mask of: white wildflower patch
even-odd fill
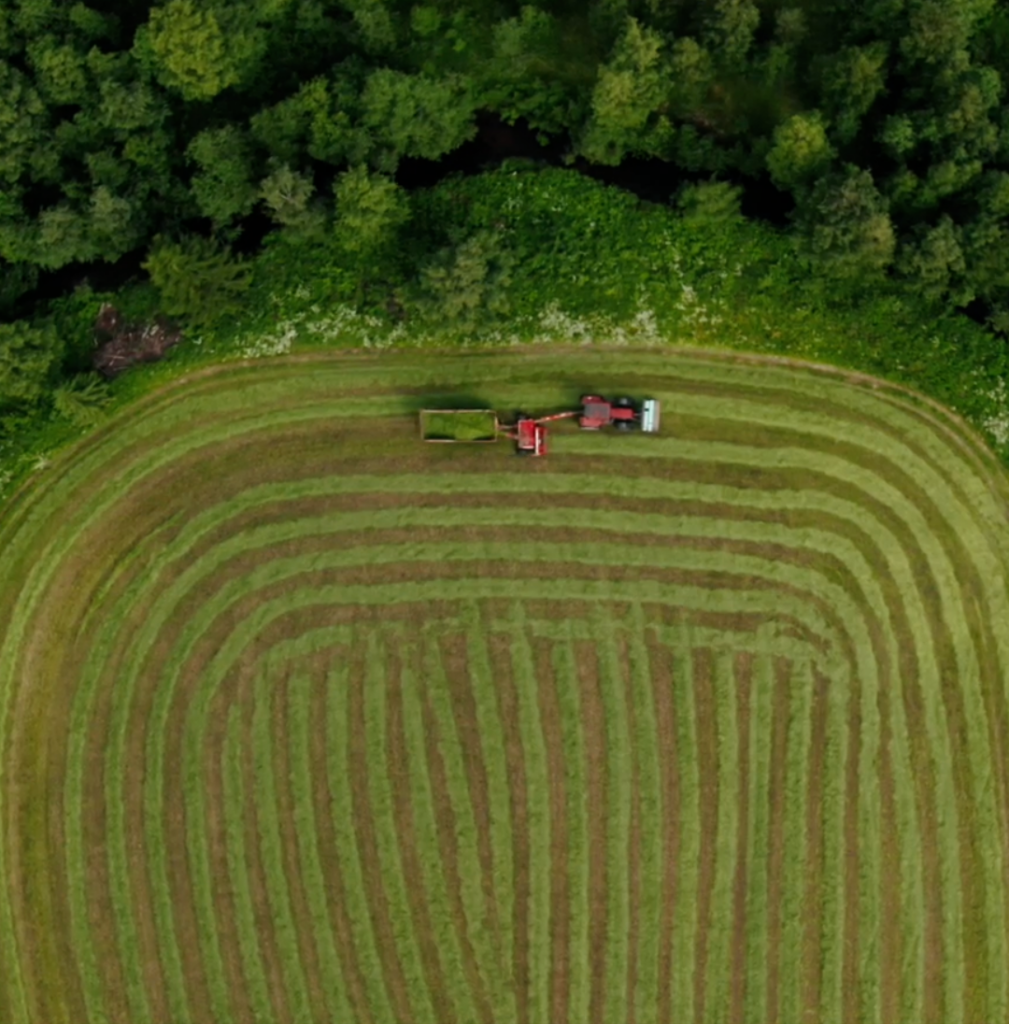
[[[587,346],[595,343],[613,345],[628,345],[657,344],[663,341],[654,311],[640,306],[634,316],[627,322],[619,323],[604,315],[597,314],[586,317],[577,317],[561,309],[554,301],[541,314],[534,326],[546,340],[576,343]]]
[[[709,308],[698,296],[694,288],[688,284],[682,284],[681,296],[675,307],[682,315],[682,322],[689,327],[704,325],[716,326],[722,323],[723,318]]]
[[[1009,445],[1009,390],[1004,379],[1000,379],[997,385],[987,396],[995,409],[994,413],[982,422],[982,427],[1000,449]]]
[[[32,470],[35,472],[43,471],[51,465],[51,461],[45,453],[41,453],[36,458],[32,466]]]
[[[278,324],[273,332],[259,335],[246,341],[239,349],[239,357],[244,358],[263,358],[282,355],[289,353],[298,334],[296,321],[286,321]]]

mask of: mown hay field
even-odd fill
[[[98,1022],[564,1022],[997,1022],[1009,1017],[1009,484],[1001,467],[950,415],[922,400],[820,371],[695,355],[558,352],[471,356],[306,357],[195,374],[144,399],[45,468],[0,516],[0,1022],[15,1024]],[[547,460],[515,459],[507,441],[485,446],[422,444],[415,413],[425,406],[561,409],[588,391],[662,399],[661,436],[580,435],[571,423],[556,430]]]

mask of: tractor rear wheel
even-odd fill
[[[633,403],[631,399],[627,397],[620,397],[613,403],[616,407],[625,408],[633,408]]]

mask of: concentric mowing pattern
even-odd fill
[[[205,374],[161,392],[56,462],[0,521],[0,823],[0,1020],[7,1022],[360,1022],[939,1021],[1006,1021],[1009,899],[1007,481],[992,459],[938,409],[811,372],[683,357],[580,352],[576,355],[298,360]],[[658,439],[555,432],[552,457],[539,464],[513,458],[506,444],[481,450],[419,445],[412,410],[450,392],[504,409],[564,407],[586,387],[661,397],[665,432]]]

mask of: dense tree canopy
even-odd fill
[[[977,299],[1003,325],[1009,305],[1009,7],[1001,0],[778,0],[587,1],[301,0],[0,0],[0,317],[35,286],[39,272],[138,254],[163,292],[165,312],[208,317],[216,306],[184,275],[214,265],[218,288],[234,293],[228,246],[256,247],[266,224],[291,244],[341,243],[352,272],[374,277],[380,243],[399,237],[410,206],[392,181],[408,158],[438,159],[474,137],[483,111],[564,141],[567,159],[613,166],[634,155],[664,161],[683,213],[708,221],[736,217],[736,195],[761,194],[782,193],[796,247],[826,280],[865,286],[890,277],[932,302],[962,305]],[[433,259],[429,285],[473,293],[467,279],[493,279],[494,260],[481,236]],[[685,192],[677,186],[715,175],[734,189]]]

